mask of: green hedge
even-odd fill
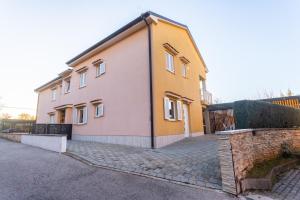
[[[257,128],[287,128],[300,127],[300,109],[297,109],[285,106],[277,105],[266,102],[260,101],[256,101],[244,100],[242,101],[238,101],[234,102],[233,107],[234,111],[235,125],[236,129]]]

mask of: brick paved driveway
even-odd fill
[[[73,141],[68,141],[67,152],[87,161],[95,165],[112,168],[128,172],[132,172],[166,179],[181,182],[212,188],[221,189],[221,175],[219,161],[217,151],[217,138],[213,135],[207,135],[194,138],[189,138],[160,149],[147,149],[111,144],[106,144],[93,142]]]

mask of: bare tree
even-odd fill
[[[2,97],[0,97],[0,112],[2,110],[4,105],[3,106],[2,100],[1,102]]]
[[[18,118],[24,120],[34,120],[35,118],[36,117],[27,113],[22,113],[20,114],[19,114]]]
[[[287,96],[293,96],[294,95],[292,91],[290,91],[292,90],[288,88],[287,92]]]
[[[219,104],[224,102],[219,98],[214,98],[214,104]]]
[[[281,91],[280,92],[280,97],[287,97],[295,95],[294,94],[291,89],[288,88],[286,93],[285,93]]]
[[[3,119],[10,119],[12,116],[11,115],[7,113],[3,113],[0,118]]]
[[[272,90],[268,91],[265,89],[263,94],[263,98],[274,98],[275,97],[273,91]]]

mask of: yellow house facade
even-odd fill
[[[187,26],[152,12],[146,12],[117,31],[67,62],[70,69],[55,79],[36,89],[39,94],[37,113],[37,123],[73,123],[73,129],[72,137],[76,140],[94,141],[129,145],[134,146],[158,148],[180,140],[186,137],[192,137],[204,135],[204,111],[207,105],[211,103],[211,95],[206,89],[206,74],[208,70]],[[77,87],[83,83],[85,87]],[[52,99],[55,90],[55,100]],[[97,117],[100,111],[101,117]]]
[[[187,27],[183,25],[179,25],[163,19],[158,19],[156,22],[151,24],[152,36],[153,58],[153,76],[154,120],[154,131],[156,137],[160,137],[165,136],[166,138],[171,136],[174,141],[182,139],[183,137],[198,136],[204,134],[202,107],[200,87],[200,78],[205,81],[207,69],[199,51],[196,46],[190,33]],[[166,115],[167,100],[175,103],[175,119],[169,119]],[[170,55],[173,60],[173,69],[168,69],[168,58]],[[181,114],[177,112],[183,112]]]

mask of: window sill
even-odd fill
[[[175,119],[164,119],[167,121],[174,122],[178,121]]]
[[[171,71],[167,69],[165,70],[170,73],[175,75],[175,70],[173,71]]]
[[[85,88],[86,86],[87,85],[79,87],[79,89]]]
[[[69,94],[71,92],[69,91],[67,92],[63,93],[65,94]]]
[[[95,119],[101,118],[105,116],[94,116]]]
[[[74,124],[72,125],[82,126],[88,124],[86,123],[76,123],[78,124]]]
[[[96,75],[96,78],[100,77],[105,74],[103,73],[99,75]]]

